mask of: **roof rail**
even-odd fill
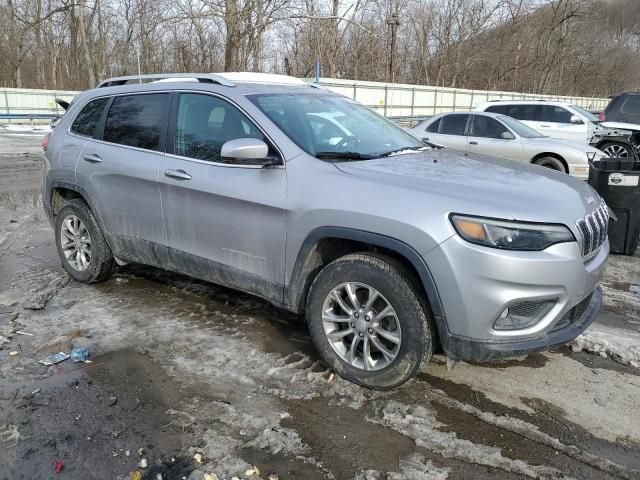
[[[143,80],[165,80],[172,79],[195,80],[201,83],[214,83],[225,86],[234,87],[235,83],[219,75],[207,73],[168,73],[164,74],[149,74],[115,77],[107,79],[99,83],[96,88],[115,86],[123,85],[128,82],[137,82],[142,83]]]

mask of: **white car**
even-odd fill
[[[584,180],[588,179],[589,162],[606,156],[605,153],[591,146],[565,140],[552,139],[545,136],[509,116],[482,112],[472,112],[468,113],[449,113],[437,115],[423,122],[410,130],[416,136],[423,141],[466,152],[483,154],[535,164],[567,173]]]
[[[548,101],[522,100],[504,101],[500,100],[483,103],[477,106],[474,110],[507,115],[516,119],[546,136],[591,145],[603,151],[610,157],[618,157],[637,158],[639,150],[640,132],[638,125],[615,122],[600,121],[596,116],[580,107],[569,103]]]

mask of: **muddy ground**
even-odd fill
[[[69,280],[62,269],[53,242],[53,233],[39,205],[40,158],[36,155],[16,155],[30,141],[0,134],[0,153],[0,169],[0,335],[10,340],[0,349],[0,479],[95,478],[201,479],[207,471],[220,477],[302,479],[517,479],[521,478],[640,479],[640,369],[601,356],[564,347],[517,361],[488,365],[462,364],[450,371],[438,356],[412,382],[392,392],[370,392],[329,375],[315,354],[306,329],[299,319],[251,296],[148,267],[132,266],[121,269],[114,279],[98,285],[82,285]],[[638,296],[628,288],[639,280],[640,257],[612,257],[612,275],[605,279],[607,308],[595,324],[633,335],[639,334]],[[64,362],[51,368],[36,362],[47,354],[81,346],[89,347],[92,363]],[[53,473],[56,460],[65,463],[61,473]],[[260,472],[252,476],[246,471],[255,465]],[[142,458],[149,466],[137,467]],[[193,458],[201,453],[202,464]]]

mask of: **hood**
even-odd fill
[[[522,138],[523,142],[532,145],[537,145],[550,147],[554,146],[558,146],[575,150],[581,152],[590,152],[597,151],[597,149],[586,144],[575,142],[568,140],[546,137],[541,138]]]
[[[606,128],[616,130],[621,130],[640,131],[640,125],[636,124],[627,123],[619,122],[614,122],[604,121],[599,123],[599,125]]]
[[[594,210],[599,202],[599,196],[587,183],[565,174],[546,168],[514,161],[481,155],[467,154],[444,149],[420,152],[366,161],[338,163],[334,165],[341,171],[376,183],[396,186],[401,191],[408,189],[424,192],[425,205],[432,203],[446,205],[450,212],[535,222],[562,223],[575,230],[575,222]]]

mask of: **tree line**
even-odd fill
[[[636,0],[0,0],[0,87],[83,89],[94,86],[99,79],[127,74],[171,72],[264,71],[304,77],[313,77],[315,59],[320,60],[324,77],[568,95],[605,96],[639,88],[640,78],[640,3]]]

